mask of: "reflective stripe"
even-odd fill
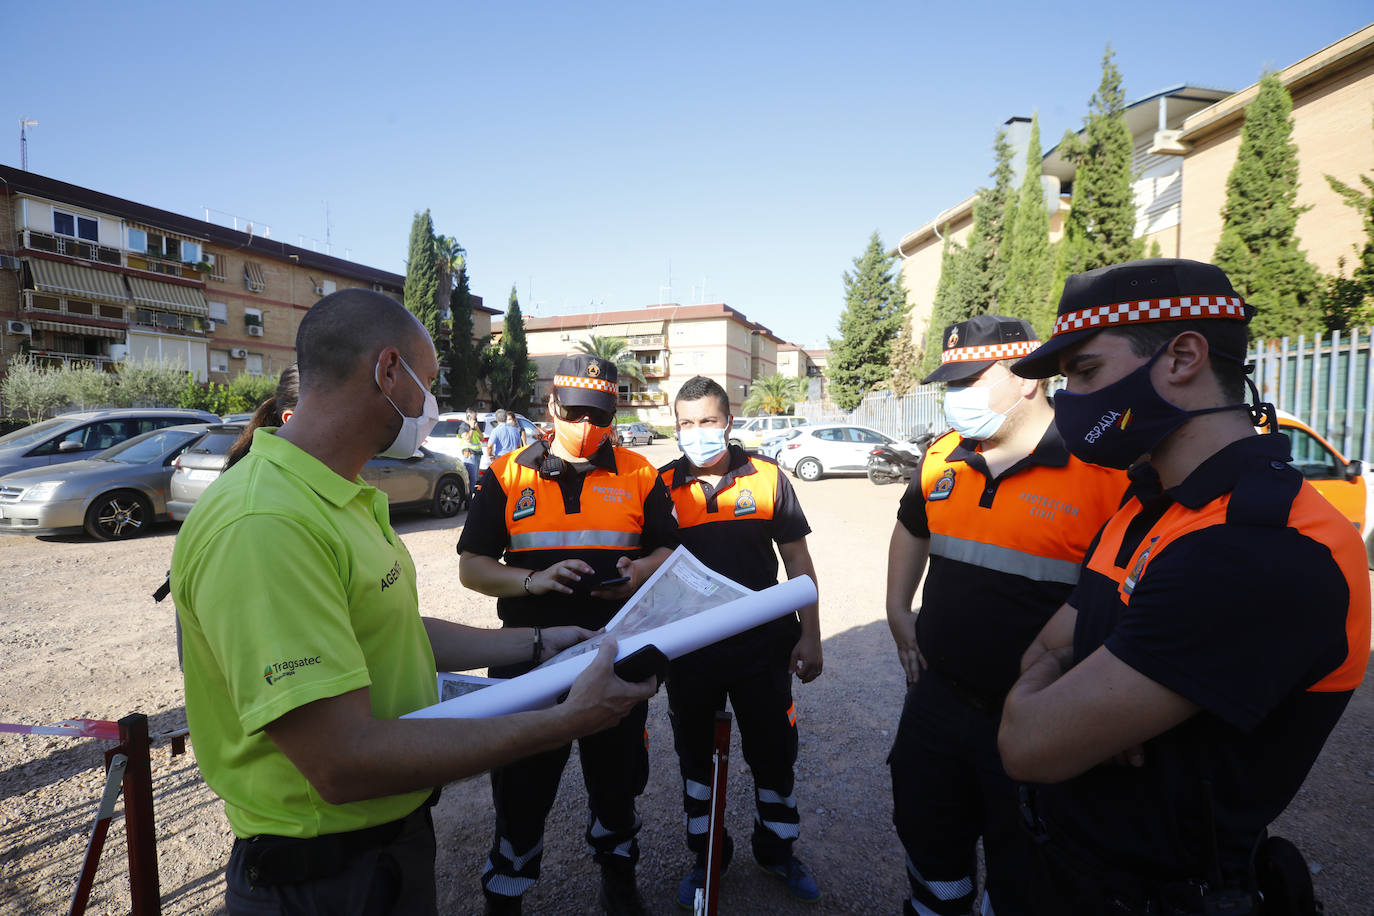
[[[797,716],[795,702],[793,702],[787,711],[787,715],[790,726],[796,726],[797,722]]]
[[[594,838],[600,838],[612,835],[613,831],[605,828],[597,818],[594,818],[589,830],[590,836]]]
[[[485,880],[484,890],[495,895],[510,897],[518,897],[527,892],[536,881],[531,878],[524,878],[498,874],[495,874]]]
[[[989,895],[985,889],[982,899],[982,903],[980,912],[980,916],[996,916]]]
[[[798,823],[786,823],[774,821],[764,820],[756,815],[756,822],[760,824],[776,836],[782,839],[796,839],[799,835],[800,829]]]
[[[913,895],[908,899],[916,916],[942,916],[926,906]]]
[[[930,554],[992,570],[1017,575],[1037,581],[1077,584],[1079,576],[1079,562],[1039,556],[1010,548],[954,537],[950,535],[931,532]]]
[[[908,871],[915,880],[928,889],[939,899],[943,901],[954,900],[972,893],[973,885],[971,877],[966,877],[953,881],[931,881],[926,879],[916,868],[908,855],[906,862]]]
[[[622,856],[627,858],[631,857],[634,839],[630,839],[617,846],[613,851],[614,855]]]
[[[641,533],[636,531],[570,530],[568,531],[547,531],[512,534],[510,540],[510,550],[592,547],[636,547],[640,544]]]
[[[693,818],[686,818],[687,832],[692,835],[696,835],[705,834],[709,828],[709,815],[705,815]]]
[[[691,798],[702,801],[708,801],[710,798],[710,791],[709,787],[701,783],[688,779],[684,779],[684,793]]]
[[[782,805],[793,809],[796,807],[795,796],[791,795],[784,797],[775,791],[759,788],[757,790],[759,802],[764,803]]]
[[[510,841],[505,838],[501,838],[499,845],[500,854],[509,860],[516,871],[521,870],[530,861],[542,852],[543,844],[542,839],[529,851],[523,855],[517,855]]]

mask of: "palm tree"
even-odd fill
[[[580,352],[596,356],[613,363],[616,367],[619,379],[623,382],[632,380],[644,385],[645,379],[642,366],[631,351],[625,338],[613,336],[600,336],[593,334],[587,340],[578,342],[578,348]]]
[[[783,414],[792,410],[796,402],[804,398],[802,379],[783,376],[775,373],[755,380],[743,405],[743,412],[747,415],[762,413],[771,414]]]

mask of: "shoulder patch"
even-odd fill
[[[751,490],[745,489],[740,491],[735,503],[734,510],[734,516],[738,517],[746,515],[753,514],[757,511],[757,506]]]
[[[927,501],[937,501],[946,499],[950,496],[955,484],[955,473],[953,468],[946,468],[927,496]]]
[[[523,488],[520,496],[512,513],[512,520],[520,520],[533,514],[536,510],[536,501],[533,488]]]

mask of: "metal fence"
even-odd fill
[[[1369,408],[1374,401],[1374,375],[1371,371],[1370,328],[1343,332],[1335,331],[1317,335],[1310,340],[1303,336],[1261,342],[1252,348],[1247,361],[1255,366],[1254,379],[1264,399],[1294,415],[1317,431],[1347,457],[1374,458],[1374,424]]]
[[[1374,371],[1371,339],[1374,329],[1365,328],[1342,332],[1328,332],[1309,338],[1302,336],[1257,342],[1252,348],[1246,361],[1255,366],[1254,379],[1264,399],[1299,418],[1327,439],[1348,458],[1374,459]],[[832,402],[809,400],[796,404],[796,413],[811,422],[844,422],[867,426],[901,439],[926,429],[944,429],[947,425],[943,415],[943,386],[927,386],[900,398],[887,391],[870,392],[853,412],[840,411]],[[1061,387],[1063,378],[1057,379],[1051,388]]]
[[[927,386],[905,396],[896,396],[888,391],[870,392],[853,412],[844,412],[829,401],[804,401],[796,404],[795,413],[812,423],[825,422],[843,422],[870,427],[895,438],[906,438],[928,430],[944,429],[947,425],[943,412],[943,391],[941,386]]]

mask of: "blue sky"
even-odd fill
[[[1284,67],[1370,22],[1368,1],[1253,2],[1060,3],[1052,15],[1028,3],[481,3],[245,3],[229,5],[178,3],[27,3],[10,8],[5,91],[12,141],[0,145],[0,162],[19,165],[18,117],[30,116],[29,166],[32,171],[202,219],[204,206],[269,226],[274,238],[324,249],[327,227],[334,254],[401,273],[413,211],[430,208],[438,231],[456,237],[468,249],[474,290],[501,309],[514,283],[526,314],[548,315],[703,300],[725,302],[807,347],[835,334],[843,302],[842,277],[876,228],[887,246],[987,180],[995,131],[1009,117],[1039,111],[1047,148],[1082,120],[1110,40],[1131,100],[1179,83],[1240,89],[1269,67]]]

